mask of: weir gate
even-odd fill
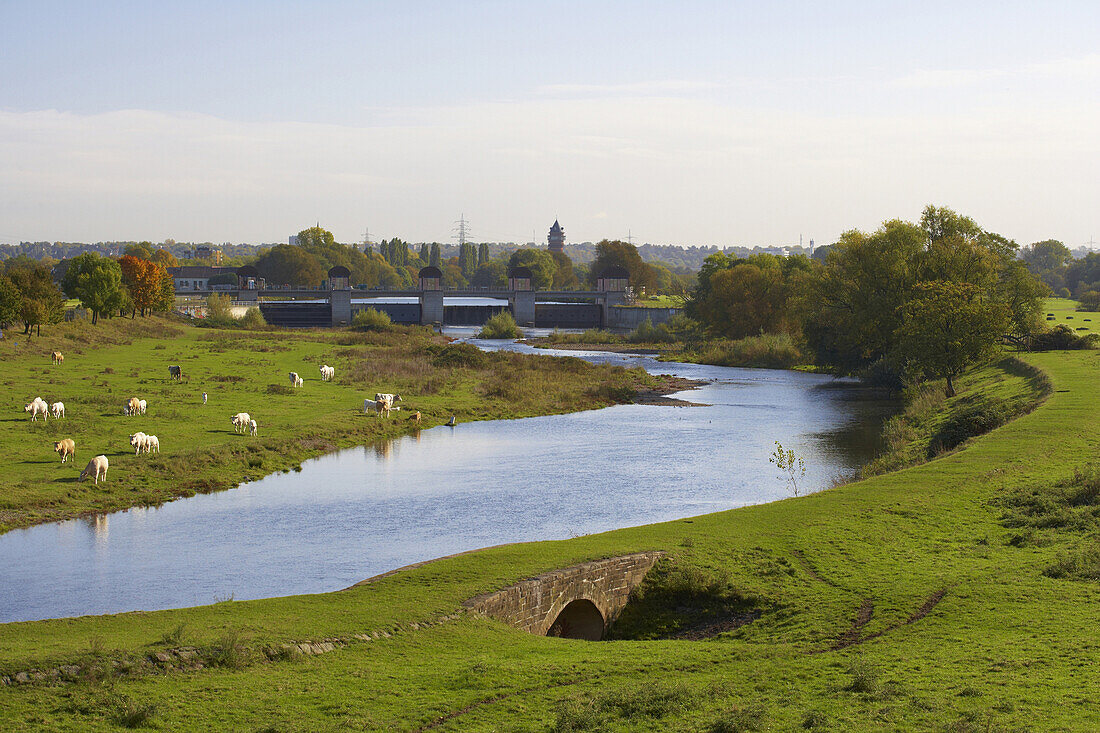
[[[598,278],[596,289],[589,291],[537,291],[531,288],[531,272],[526,268],[513,268],[509,273],[507,288],[446,290],[441,287],[442,274],[436,267],[424,267],[419,274],[418,288],[414,290],[363,290],[350,288],[348,269],[334,266],[329,272],[325,288],[267,287],[251,265],[238,269],[238,289],[221,291],[231,297],[237,306],[257,305],[268,324],[291,327],[319,327],[349,325],[357,312],[371,308],[387,313],[394,323],[430,325],[481,325],[498,312],[509,311],[519,326],[578,328],[634,328],[648,317],[653,323],[664,322],[678,310],[674,309],[642,309],[626,307],[628,274],[624,268],[610,267]]]

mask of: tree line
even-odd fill
[[[175,258],[169,253],[142,244],[128,246],[126,254],[116,260],[94,251],[86,251],[71,258],[53,264],[48,260],[39,261],[23,256],[6,259],[0,272],[0,327],[22,322],[25,335],[33,329],[40,334],[41,326],[59,322],[64,318],[64,297],[76,299],[91,315],[93,324],[98,323],[100,317],[117,315],[144,316],[151,312],[169,310],[174,302],[174,281],[167,271],[165,262],[174,263]]]
[[[840,373],[874,378],[897,387],[906,379],[929,377],[945,379],[947,394],[954,395],[954,381],[967,366],[990,354],[1003,339],[1024,343],[1042,329],[1041,306],[1047,291],[1017,256],[1017,244],[948,209],[928,206],[918,223],[890,220],[873,232],[847,231],[828,250],[822,261],[799,255],[783,258],[761,254],[739,259],[720,253],[707,257],[686,307],[688,315],[701,323],[709,335],[736,339],[764,333],[786,333],[804,346],[816,364]]]

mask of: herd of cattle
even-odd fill
[[[40,414],[46,422],[51,414],[56,420],[65,417],[65,405],[60,401],[50,404],[38,396],[23,408],[31,415],[31,420],[36,422]],[[393,404],[402,400],[400,394],[376,393],[374,400],[364,400],[364,413],[369,412],[372,408],[379,417],[388,417],[391,411],[401,410]],[[135,450],[135,455],[161,452],[159,437],[139,431],[129,436],[130,444]],[[100,478],[106,479],[109,463],[106,455],[98,455],[92,458],[77,480],[82,481],[92,476],[97,486]],[[252,436],[256,436],[258,429],[257,421],[244,411],[232,416],[231,420],[234,432],[242,434],[246,431]],[[54,451],[60,455],[63,464],[68,460],[75,461],[75,443],[70,437],[54,442]],[[123,405],[122,414],[126,416],[146,415],[148,406],[147,400],[132,397]],[[335,374],[335,367],[323,365],[319,367],[322,381],[333,381]],[[173,365],[168,367],[170,380],[182,381],[183,374],[181,366]],[[304,380],[297,372],[290,372],[288,376],[292,386],[297,388],[304,386]],[[51,356],[54,365],[63,365],[64,357],[60,351],[52,351]],[[409,419],[419,425],[421,421],[421,412],[415,411]],[[207,393],[203,391],[203,405],[207,400]],[[455,424],[453,416],[449,425]]]

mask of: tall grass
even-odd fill
[[[701,343],[697,351],[688,352],[687,356],[691,361],[720,366],[786,369],[806,363],[806,359],[793,340],[787,333],[779,334],[763,334],[735,340],[715,340]]]

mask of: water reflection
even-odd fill
[[[436,427],[395,441],[348,450],[303,463],[301,472],[276,474],[234,490],[180,500],[162,506],[46,525],[0,535],[0,584],[11,591],[0,595],[0,621],[207,604],[217,597],[243,599],[334,590],[408,563],[504,542],[559,538],[693,515],[787,497],[787,488],[768,461],[776,439],[807,457],[806,489],[827,487],[838,473],[854,470],[871,456],[876,430],[892,404],[849,385],[823,389],[834,381],[819,375],[663,363],[620,355],[594,354],[590,360],[640,364],[649,369],[708,381],[682,396],[710,407],[623,405],[603,410],[509,421],[460,423],[456,428]]]

